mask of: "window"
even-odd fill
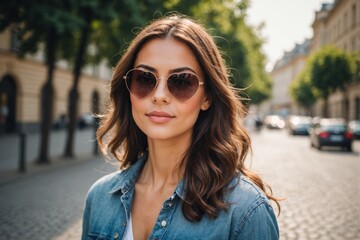
[[[17,52],[19,45],[18,32],[19,32],[17,28],[13,28],[11,29],[10,42],[10,51],[13,52]]]

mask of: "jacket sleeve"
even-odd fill
[[[263,202],[251,210],[242,224],[241,223],[237,232],[239,234],[234,238],[236,239],[259,240],[279,240],[279,230],[275,214],[272,207],[267,202]]]
[[[90,192],[89,192],[86,198],[84,206],[82,224],[82,240],[86,240],[87,238],[89,227],[90,218],[91,206],[91,197]]]

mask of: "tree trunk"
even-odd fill
[[[65,145],[64,156],[67,157],[74,157],[74,144],[75,140],[76,120],[78,114],[77,109],[78,111],[78,104],[79,92],[78,87],[80,79],[81,73],[84,63],[84,58],[86,51],[86,49],[90,32],[90,26],[91,20],[89,16],[83,29],[81,35],[78,52],[76,58],[74,69],[74,74],[73,85],[69,95],[68,113],[69,119],[69,124],[67,130],[67,137]]]
[[[57,39],[55,35],[55,30],[50,28],[48,35],[46,46],[46,52],[47,74],[47,79],[42,89],[41,100],[41,135],[39,156],[37,160],[38,163],[48,163],[50,162],[48,150],[49,148],[50,138],[49,138],[52,119],[53,101],[54,92],[52,84],[55,66],[55,61],[56,59],[55,54],[57,43]]]

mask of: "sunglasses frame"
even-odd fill
[[[184,102],[188,100],[194,96],[197,92],[198,91],[200,86],[204,86],[205,84],[205,82],[204,81],[200,81],[199,77],[194,73],[190,72],[180,72],[178,73],[173,73],[167,76],[166,81],[166,88],[167,90],[171,95],[172,96],[179,101]],[[147,97],[153,93],[158,86],[161,79],[165,77],[159,77],[154,73],[150,71],[146,71],[141,69],[134,68],[129,70],[123,78],[125,82],[125,84],[130,94],[131,94],[138,99],[142,99]],[[171,76],[176,75],[183,74],[181,73],[185,73],[190,74],[195,76],[198,81],[198,86],[195,92],[188,98],[184,100],[182,100],[177,97],[171,93],[168,86],[168,82]],[[133,93],[128,85],[128,81],[127,81],[129,73],[133,72],[134,71],[141,71],[145,73],[149,73],[153,75],[156,81],[155,87],[145,96],[143,97],[139,97]]]

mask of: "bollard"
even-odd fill
[[[19,164],[19,172],[24,173],[26,172],[26,159],[25,155],[26,149],[26,137],[25,133],[20,133],[20,141]]]

